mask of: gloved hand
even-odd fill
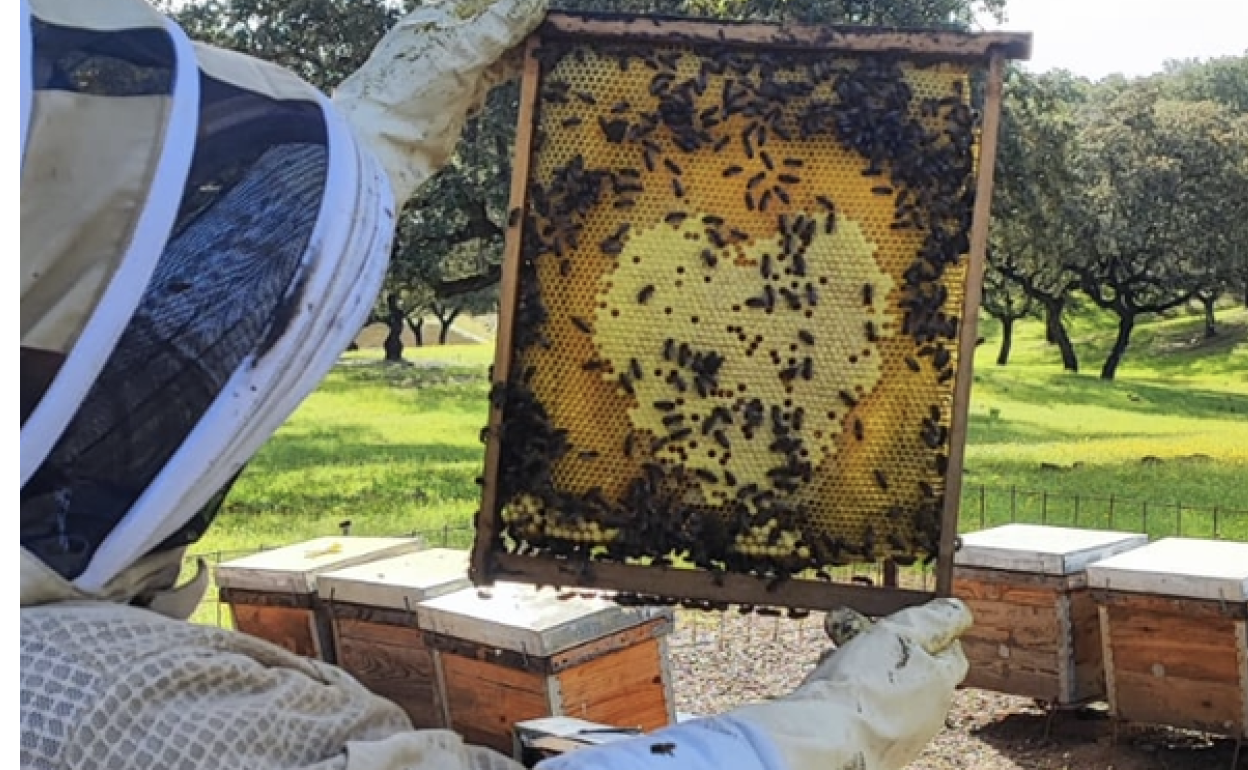
[[[971,613],[959,599],[939,599],[922,606],[905,609],[864,628],[826,657],[795,691],[782,699],[744,706],[717,717],[694,720],[635,739],[577,751],[540,763],[540,770],[624,769],[737,770],[898,770],[916,758],[943,725],[955,688],[966,675],[968,665],[957,639],[972,623]],[[845,625],[843,616],[829,616],[829,631],[834,637]]]
[[[437,0],[406,15],[377,45],[367,62],[341,84],[331,99],[361,141],[372,150],[387,173],[399,206],[451,157],[467,117],[479,108],[490,88],[517,73],[520,60],[515,49],[543,19],[548,0]]]

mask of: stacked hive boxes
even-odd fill
[[[222,602],[230,607],[235,628],[274,643],[298,654],[330,662],[336,660],[328,618],[317,597],[317,577],[325,572],[377,559],[418,550],[422,542],[412,538],[324,537],[258,553],[221,564],[215,569]]]
[[[1248,735],[1248,543],[1168,538],[1089,566],[1088,582],[1097,603],[1109,701],[1113,715],[1125,721],[1162,724],[1211,732],[1242,739]]]
[[[471,588],[425,602],[418,610],[419,626],[428,633],[427,643],[436,649],[444,683],[448,725],[470,741],[509,752],[513,747],[513,727],[516,722],[544,716],[572,716],[606,724],[652,730],[669,724],[674,718],[674,703],[664,641],[673,620],[671,609],[626,607],[589,595],[570,596],[553,590],[499,582],[485,595]]]
[[[330,617],[340,665],[373,691],[401,705],[417,728],[445,727],[447,721],[436,652],[425,643],[425,635],[417,623],[420,602],[469,586],[467,552],[445,549],[430,549],[361,565],[323,575],[317,591]]]
[[[546,716],[570,716],[649,731],[670,724],[675,715],[665,639],[674,622],[671,608],[625,607],[596,595],[500,583],[483,592],[469,586],[467,553],[443,549],[420,550],[418,541],[359,538],[328,538],[257,555],[221,566],[222,593],[234,610],[239,629],[311,657],[335,662],[372,690],[404,708],[416,728],[453,728],[472,742],[511,752],[515,723]]]
[[[1146,535],[1017,524],[967,534],[955,559],[954,594],[967,601],[975,616],[975,626],[964,636],[963,647],[972,665],[965,685],[1034,698],[1055,705],[1075,705],[1104,697],[1104,690],[1096,606],[1087,589],[1086,569],[1091,562],[1146,545]]]

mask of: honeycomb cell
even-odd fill
[[[495,515],[512,550],[768,574],[817,574],[837,564],[888,557],[903,562],[935,555],[945,491],[977,145],[976,116],[969,106],[968,65],[697,44],[650,46],[546,41],[536,53],[539,75],[527,189],[522,210],[520,281],[515,309],[501,320],[513,325],[515,344],[503,407]]]

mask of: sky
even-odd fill
[[[1205,58],[1229,55],[1243,55],[1248,48],[1248,0],[1007,0],[1007,21],[1001,25],[992,24],[987,28],[1033,33],[1032,57],[1024,66],[1036,72],[1060,67],[1095,80],[1116,72],[1131,77],[1155,73],[1168,59]]]

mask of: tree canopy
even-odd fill
[[[424,316],[432,314],[444,319],[451,313],[487,310],[494,301],[502,254],[519,88],[513,83],[494,89],[481,113],[469,121],[454,157],[403,209],[390,272],[374,316],[391,326],[387,357],[401,357],[399,337],[405,325],[417,331]],[[406,7],[382,0],[195,0],[169,9],[192,37],[285,65],[328,92],[365,61],[374,45]],[[905,26],[947,26],[965,28],[986,15],[1000,19],[1006,0],[629,0],[562,0],[553,6],[567,10],[611,11],[720,18]]]
[[[1079,365],[1061,319],[1070,302],[1081,298],[1117,317],[1119,332],[1099,374],[1113,380],[1125,355],[1138,317],[1168,311],[1195,301],[1205,305],[1206,335],[1216,335],[1214,313],[1218,300],[1234,292],[1248,303],[1244,287],[1248,266],[1245,190],[1248,186],[1248,118],[1243,111],[1248,81],[1236,77],[1248,72],[1248,57],[1171,64],[1162,74],[1136,79],[1113,78],[1094,84],[1057,71],[1036,75],[1015,71],[1008,80],[1004,105],[985,307],[1009,331],[1013,322],[1005,311],[1018,305],[1012,294],[1021,292],[1043,308],[1050,342],[1060,347],[1064,367],[1076,371]]]
[[[1011,67],[1006,83],[984,305],[985,311],[1007,325],[1032,312],[1044,317],[1049,342],[1059,347],[1064,368],[1077,372],[1080,365],[1063,320],[1073,303],[1092,303],[1119,317],[1119,341],[1101,368],[1102,377],[1113,378],[1125,354],[1136,317],[1197,301],[1205,306],[1207,334],[1216,334],[1216,304],[1230,295],[1248,303],[1248,196],[1248,57],[1168,62],[1163,72],[1146,79],[1109,78],[1096,84],[1061,70],[1037,74]],[[519,93],[514,82],[493,90],[480,114],[469,121],[453,159],[403,208],[390,271],[374,317],[390,325],[387,356],[401,358],[400,334],[406,326],[418,335],[426,316],[439,318],[444,333],[457,313],[489,311],[496,303]],[[380,37],[414,2],[404,5],[385,0],[191,0],[167,8],[195,38],[283,64],[328,92],[363,63]],[[1003,19],[1007,0],[556,0],[556,8],[798,22],[968,28],[984,18]],[[1004,341],[999,363],[1008,362],[1009,339]]]

